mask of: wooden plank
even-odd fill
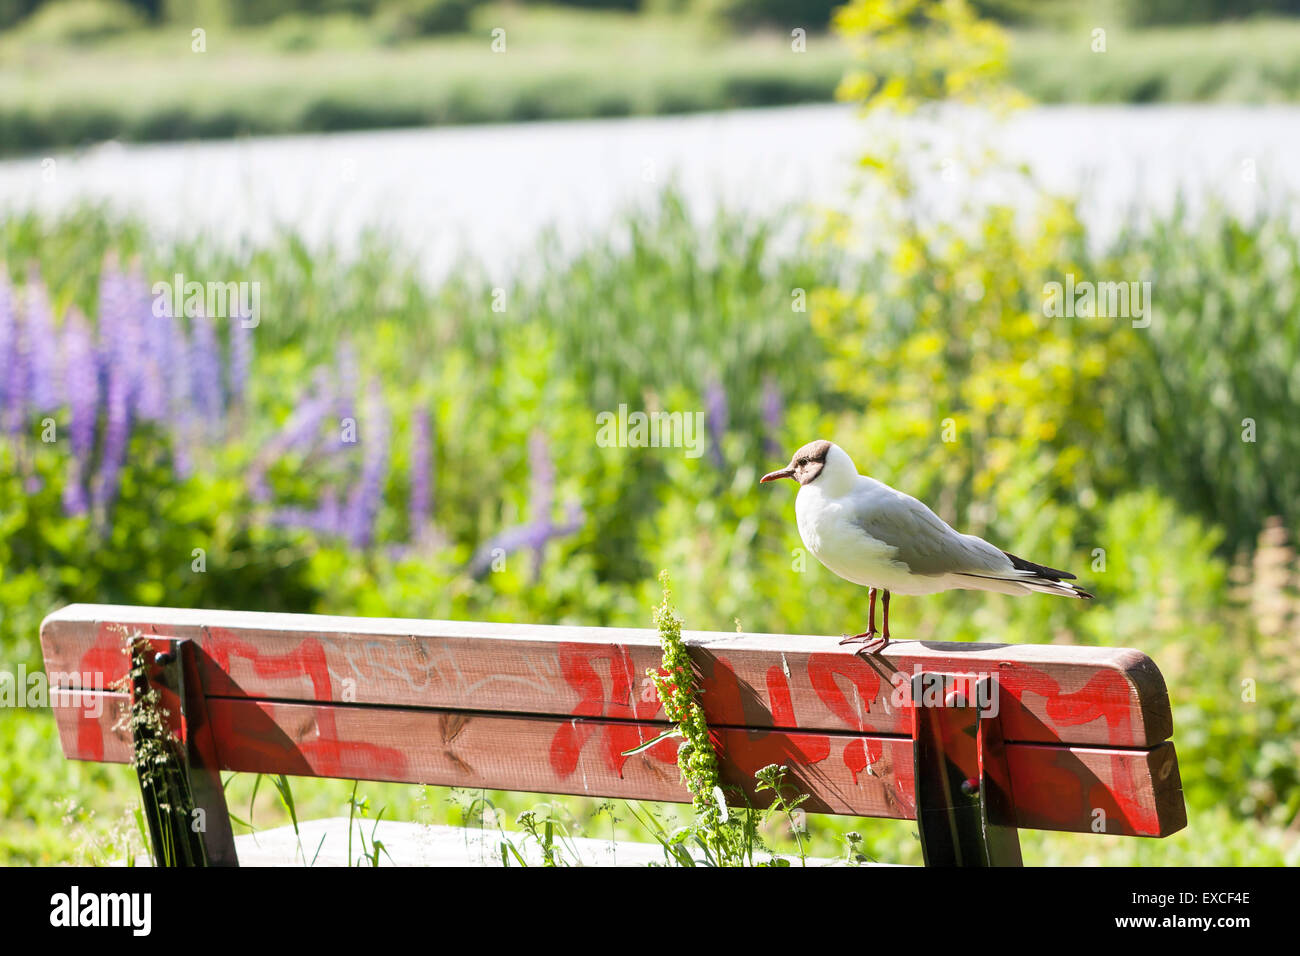
[[[652,630],[294,615],[73,604],[49,616],[41,628],[47,670],[77,672],[84,686],[107,687],[126,670],[119,647],[123,630],[192,639],[200,646],[200,675],[208,694],[263,700],[364,703],[491,712],[642,720],[663,719],[646,670],[661,662],[657,636]],[[910,735],[909,680],[918,669],[994,678],[1001,687],[1003,733],[1008,741],[1150,748],[1172,734],[1169,700],[1162,676],[1149,658],[1135,650],[1046,645],[1014,645],[897,641],[877,660],[865,661],[827,636],[684,632],[702,677],[706,714],[711,725]]]
[[[1185,802],[1173,743],[1167,741],[1147,751],[1131,751],[1133,758],[1116,757],[1115,752],[1099,748],[1058,748],[1041,745],[1014,745],[1006,748],[1020,827],[1029,829],[1074,830],[1114,834],[1163,836],[1183,829],[1187,823]],[[1028,787],[1052,797],[1047,800],[1021,800]],[[1076,825],[1085,817],[1090,822],[1086,828]]]
[[[662,724],[594,718],[548,718],[349,705],[320,705],[211,698],[208,704],[221,769],[230,770],[684,802],[689,799],[675,765],[676,741],[669,739],[632,758],[620,754],[661,732]],[[1186,825],[1173,745],[1167,742],[1151,751],[1008,743],[1006,753],[1019,828],[1091,831],[1098,807],[1105,812],[1107,833],[1162,837]],[[758,769],[772,763],[787,764],[800,791],[811,794],[808,811],[903,819],[915,818],[911,739],[873,734],[724,729],[715,731],[726,780],[748,790]],[[97,704],[91,691],[55,708],[64,749],[71,758],[122,762],[131,759],[128,731],[113,729],[113,718],[123,704],[121,694],[105,693]],[[750,789],[755,806],[763,803]]]

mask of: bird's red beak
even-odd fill
[[[766,474],[760,478],[760,483],[763,483],[784,478],[793,478],[794,472],[792,468],[786,466],[786,468]]]

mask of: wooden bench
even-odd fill
[[[633,756],[624,756],[668,727],[646,668],[658,668],[662,654],[653,630],[339,617],[73,604],[47,617],[40,635],[54,705],[64,754],[74,760],[131,762],[133,741],[122,717],[130,711],[131,693],[111,687],[128,673],[124,636],[140,632],[152,653],[144,680],[162,692],[206,825],[203,841],[209,863],[236,864],[219,771],[328,777],[679,802],[690,801],[675,764],[678,741],[668,738]],[[836,645],[838,637],[689,632],[684,635],[701,678],[705,708],[726,779],[763,807],[766,794],[754,793],[754,772],[771,763],[787,765],[811,812],[916,820],[927,864],[1019,865],[1018,828],[1164,837],[1187,824],[1163,676],[1147,656],[1129,649],[897,641],[879,659],[865,660]]]

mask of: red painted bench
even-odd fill
[[[669,738],[634,756],[623,756],[667,727],[647,670],[661,663],[656,633],[652,630],[337,617],[74,604],[47,617],[40,632],[47,674],[70,693],[52,696],[64,754],[73,759],[130,763],[133,739],[120,718],[130,707],[130,692],[112,688],[129,670],[123,635],[139,631],[153,651],[146,679],[162,691],[200,804],[210,820],[205,838],[211,863],[236,863],[218,772],[274,773],[681,802],[690,800],[675,766],[676,740]],[[753,790],[754,771],[773,763],[786,764],[812,812],[917,820],[926,860],[933,864],[1019,864],[1017,827],[1162,837],[1186,825],[1167,690],[1154,662],[1135,650],[1067,646],[896,642],[879,659],[863,660],[837,645],[837,637],[684,632],[704,687],[704,703],[726,780],[747,792],[755,806],[767,801]]]

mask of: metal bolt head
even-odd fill
[[[172,663],[175,659],[174,653],[169,651],[165,652],[158,652],[155,656],[155,664],[162,666]]]

